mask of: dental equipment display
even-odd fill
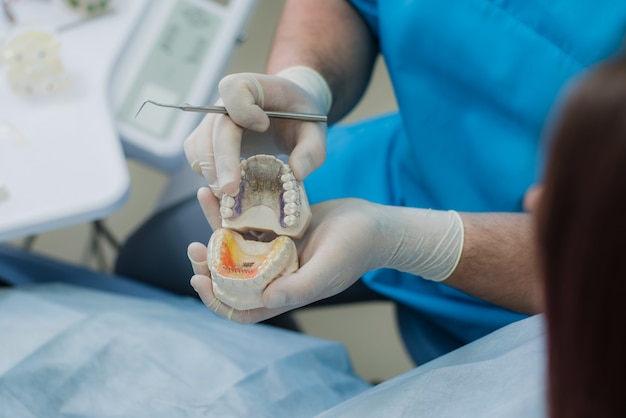
[[[176,171],[183,167],[184,159],[183,142],[199,121],[197,116],[187,112],[165,114],[159,108],[143,109],[141,117],[135,118],[137,110],[147,98],[160,103],[214,103],[218,95],[216,85],[224,74],[237,45],[241,40],[244,27],[256,4],[256,0],[231,0],[227,2],[215,0],[153,0],[120,56],[111,78],[110,87],[111,102],[126,155],[166,172]]]
[[[203,113],[209,113],[228,114],[227,109],[223,106],[195,106],[188,104],[179,105],[159,103],[151,100],[146,100],[140,107],[135,116],[137,117],[146,104],[149,103],[157,106],[178,109],[184,111]],[[306,113],[274,111],[265,110],[266,115],[271,118],[289,119],[318,122],[327,122],[327,116]]]

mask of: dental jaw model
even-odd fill
[[[274,156],[264,155],[255,155],[241,162],[242,181],[237,196],[223,195],[220,204],[220,213],[222,217],[222,229],[215,230],[208,244],[208,262],[212,278],[214,294],[218,299],[236,309],[242,310],[258,308],[263,306],[261,295],[266,286],[278,277],[294,272],[298,269],[298,259],[295,245],[291,238],[301,238],[311,219],[311,213],[303,185],[295,179],[290,167]],[[273,233],[279,236],[270,242],[246,240],[241,233],[248,231]]]
[[[9,84],[16,93],[26,96],[41,95],[56,92],[66,87],[68,80],[59,58],[60,41],[53,33],[41,30],[29,30],[17,34],[10,39],[1,51],[0,60],[8,67],[7,76]]]

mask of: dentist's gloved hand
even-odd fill
[[[205,177],[209,185],[216,195],[223,193],[233,195],[237,193],[241,178],[239,166],[242,138],[254,148],[254,153],[289,153],[289,163],[296,178],[302,180],[322,164],[326,155],[326,133],[327,127],[326,123],[279,119],[269,119],[263,110],[288,111],[327,115],[332,103],[331,91],[323,77],[311,68],[299,66],[287,68],[276,75],[245,73],[228,75],[219,82],[220,102],[227,108],[229,115],[208,114],[184,143],[187,160],[194,170]]]
[[[264,308],[242,311],[236,310],[215,298],[206,259],[206,247],[198,242],[189,245],[188,254],[195,273],[191,280],[191,284],[205,304],[219,315],[239,323],[254,323],[337,294],[346,289],[368,271],[379,268],[386,267],[412,273],[431,280],[442,281],[455,270],[463,248],[463,224],[459,215],[452,211],[438,211],[384,206],[357,199],[343,199],[324,202],[312,207],[313,219],[305,235],[297,244],[301,268],[295,273],[280,277],[267,286],[263,294]],[[210,206],[220,204],[210,191],[206,189],[198,194],[205,213],[216,213]],[[210,224],[219,226],[218,219],[212,219]]]

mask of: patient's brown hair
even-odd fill
[[[567,98],[552,133],[552,146],[544,184],[544,190],[537,216],[538,238],[546,289],[546,311],[548,338],[548,380],[550,417],[626,417],[626,57],[619,57],[590,70]]]

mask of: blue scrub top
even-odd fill
[[[511,0],[507,1],[470,0],[446,2],[432,0],[394,1],[352,0],[379,41],[401,112],[350,126],[336,126],[328,132],[328,161],[305,182],[311,202],[343,197],[358,197],[385,204],[476,212],[514,212],[522,210],[522,199],[527,188],[538,180],[541,168],[541,139],[546,121],[562,88],[585,69],[619,51],[626,29],[626,1]],[[525,316],[489,304],[444,285],[387,269],[369,273],[363,278],[367,285],[399,302],[399,324],[408,349],[418,363],[427,361]]]

